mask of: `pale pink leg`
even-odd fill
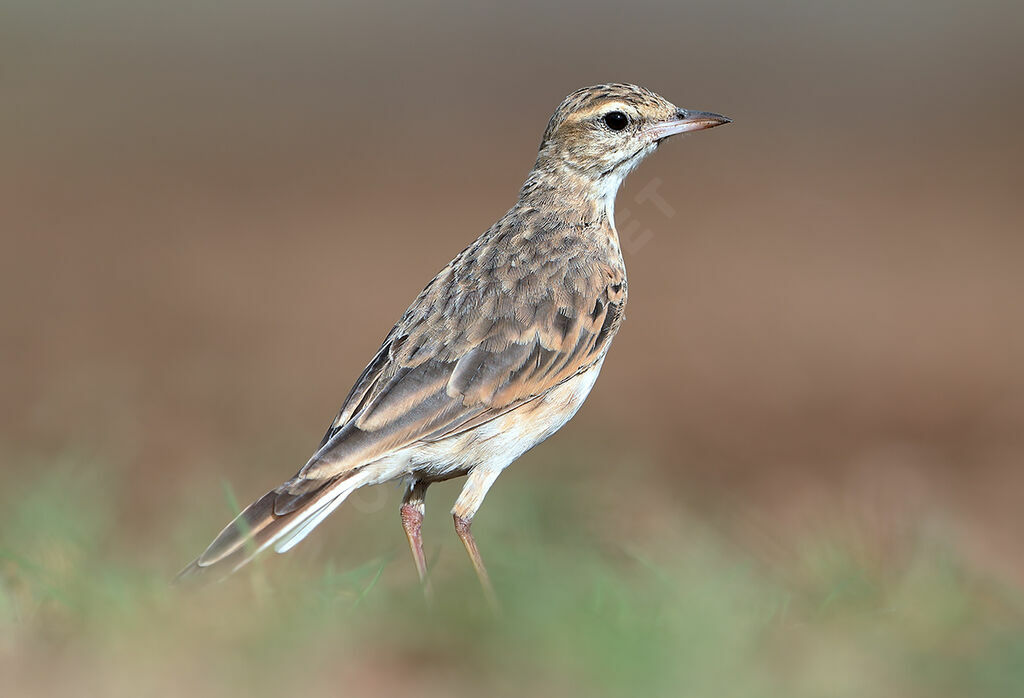
[[[424,593],[429,601],[432,597],[432,589],[427,573],[427,566],[422,544],[421,527],[425,510],[425,494],[428,484],[421,482],[414,482],[408,487],[401,506],[400,511],[403,526],[423,589]]]
[[[471,522],[485,495],[502,470],[477,468],[470,472],[468,479],[452,511],[456,531],[463,543],[469,556],[488,602],[496,612],[500,610],[499,602],[471,531]]]

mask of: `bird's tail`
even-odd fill
[[[280,553],[288,551],[304,538],[345,500],[353,491],[368,483],[371,473],[355,470],[318,482],[305,481],[301,491],[293,493],[290,482],[266,494],[250,505],[225,527],[204,552],[177,575],[176,582],[200,574],[218,573],[222,579],[238,570],[270,546]]]

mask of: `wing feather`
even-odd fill
[[[405,314],[356,383],[316,453],[293,481],[299,490],[309,486],[302,481],[328,479],[418,441],[438,441],[466,431],[528,403],[600,361],[620,323],[625,299],[625,277],[621,267],[614,268],[596,256],[561,265],[546,261],[523,265],[523,274],[514,279],[516,265],[498,253],[478,249],[471,260],[462,259],[472,247],[440,273]],[[485,262],[495,267],[484,271],[464,268]]]

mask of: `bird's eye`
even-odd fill
[[[609,128],[615,131],[622,131],[628,124],[629,120],[626,114],[620,111],[612,111],[604,115],[604,122]]]

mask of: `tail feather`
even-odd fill
[[[344,501],[354,489],[337,488],[340,490],[325,502],[321,509],[313,512],[295,528],[277,538],[273,544],[275,552],[280,553],[287,552],[300,542]]]
[[[217,537],[201,555],[178,574],[177,580],[207,572],[218,571],[225,577],[238,570],[267,548],[274,545],[276,552],[285,552],[293,547],[326,518],[353,491],[364,484],[365,478],[357,471],[351,471],[322,482],[299,495],[288,492],[287,484],[269,492],[249,506],[221,531]],[[285,497],[288,503],[287,513],[277,513],[277,501]]]

